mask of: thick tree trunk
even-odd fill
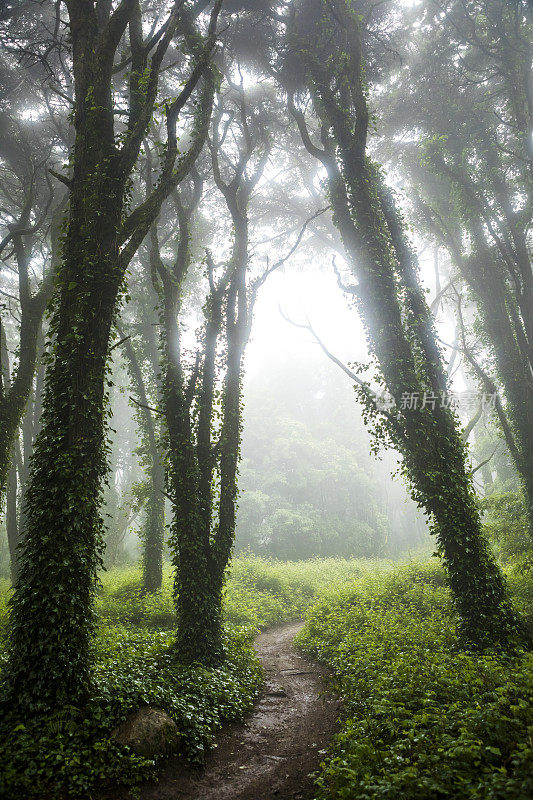
[[[431,324],[431,318],[418,283],[414,260],[408,249],[392,199],[384,194],[379,173],[365,153],[369,117],[362,70],[362,52],[358,16],[345,0],[333,0],[331,15],[318,21],[312,44],[299,50],[317,116],[322,124],[324,151],[316,147],[310,139],[302,113],[291,107],[307,149],[321,160],[327,170],[335,224],[339,229],[349,262],[358,280],[358,308],[367,332],[369,344],[387,388],[397,402],[397,410],[385,419],[390,440],[401,452],[416,502],[425,509],[434,523],[440,553],[447,570],[449,583],[467,638],[479,644],[508,640],[520,629],[507,596],[505,582],[483,536],[472,483],[466,467],[466,454],[453,413],[442,404],[440,394],[447,387]],[[337,69],[326,44],[325,23],[330,35],[340,36],[347,63],[337,68],[343,72],[334,76],[327,71]],[[376,409],[373,401],[366,395],[370,415]],[[433,396],[435,400],[423,404],[423,396]],[[407,399],[417,395],[418,408]]]
[[[211,554],[210,528],[199,502],[200,496],[198,492],[200,476],[191,435],[189,407],[185,400],[184,392],[176,384],[167,386],[165,404],[169,438],[169,486],[174,507],[171,529],[171,540],[174,564],[176,568],[174,594],[177,616],[176,655],[182,663],[200,662],[206,665],[219,664],[223,657],[221,605],[221,587],[219,577]]]
[[[168,285],[165,297],[164,326],[164,348],[166,367],[163,393],[169,443],[168,448],[169,463],[168,474],[169,488],[173,506],[170,541],[173,561],[175,567],[174,598],[177,615],[176,658],[183,663],[198,662],[207,665],[218,665],[223,658],[221,602],[222,588],[212,560],[210,537],[211,520],[207,521],[204,505],[207,499],[199,493],[201,475],[194,444],[190,417],[191,393],[185,383],[181,362],[180,341],[178,322],[179,295],[175,287]],[[188,226],[181,225],[180,246],[185,252],[188,248]]]
[[[447,570],[449,583],[467,636],[473,641],[506,640],[517,628],[515,617],[506,595],[505,582],[484,538],[471,480],[466,469],[466,455],[454,415],[442,403],[442,392],[446,390],[446,382],[432,330],[430,316],[407,253],[391,218],[385,214],[380,223],[378,211],[373,215],[371,209],[375,201],[367,188],[375,184],[372,173],[361,165],[354,170],[353,160],[346,160],[344,173],[350,182],[351,207],[364,241],[374,244],[364,262],[373,265],[372,271],[365,268],[360,308],[388,389],[400,404],[401,398],[417,392],[420,404],[425,390],[436,399],[425,408],[403,410],[403,433],[395,443],[401,450],[413,487],[415,500],[424,507],[434,522],[439,550]],[[387,244],[387,227],[408,296],[408,303],[420,352],[416,360],[406,340],[398,303],[399,288],[394,285],[390,248]],[[358,254],[352,250],[349,254],[353,265],[359,264]]]
[[[50,330],[54,346],[46,376],[41,429],[35,447],[26,503],[27,525],[19,579],[12,606],[10,655],[5,674],[7,691],[13,706],[26,715],[67,705],[81,705],[88,697],[90,671],[89,648],[94,619],[93,598],[103,543],[102,521],[99,513],[106,462],[105,420],[108,413],[106,394],[108,344],[125,270],[158,213],[164,199],[191,168],[207,136],[214,90],[214,76],[208,63],[214,42],[220,0],[215,0],[206,41],[191,28],[201,3],[181,12],[182,2],[174,2],[162,34],[149,59],[150,48],[142,40],[141,8],[137,2],[120,2],[114,10],[106,3],[98,15],[93,4],[74,0],[68,3],[75,89],[75,139],[68,225],[58,277],[58,296]],[[144,202],[123,220],[126,187],[153,112],[161,63],[180,23],[198,60],[180,95],[167,109],[167,142],[158,184]],[[128,24],[133,67],[130,74],[128,131],[120,148],[116,143],[112,91],[113,61]],[[207,75],[194,117],[192,143],[175,168],[177,154],[176,119],[203,74]]]
[[[13,606],[11,625],[12,656],[7,671],[10,690],[26,709],[36,710],[68,703],[78,705],[86,699],[89,682],[89,642],[92,631],[92,597],[102,549],[102,526],[99,514],[101,483],[105,473],[105,442],[104,438],[106,361],[109,336],[118,287],[109,281],[112,266],[98,247],[78,239],[77,251],[85,244],[85,256],[65,264],[65,282],[84,280],[79,268],[97,262],[100,273],[96,291],[87,291],[62,304],[56,319],[58,334],[53,360],[47,375],[41,431],[35,446],[32,471],[26,495],[26,529],[20,576]]]
[[[102,548],[102,523],[99,513],[102,480],[106,471],[105,418],[105,381],[109,338],[122,274],[118,264],[117,234],[122,206],[122,183],[112,174],[112,118],[103,125],[100,113],[85,109],[78,121],[68,227],[59,277],[59,297],[50,327],[56,342],[46,377],[41,430],[36,441],[25,504],[26,522],[19,577],[11,615],[11,656],[6,671],[10,695],[22,710],[34,712],[68,703],[77,706],[85,701],[89,686],[89,646],[93,625],[92,599]]]
[[[241,418],[241,364],[248,333],[248,303],[246,280],[248,257],[248,222],[234,189],[228,204],[233,218],[235,241],[225,274],[216,286],[212,270],[210,274],[210,293],[205,306],[205,332],[202,356],[200,386],[197,392],[198,420],[194,435],[190,412],[196,379],[194,375],[186,386],[181,359],[178,320],[181,280],[164,281],[164,348],[166,365],[165,408],[169,439],[169,480],[173,503],[172,542],[176,573],[174,594],[178,620],[176,644],[177,658],[186,663],[218,664],[223,660],[222,597],[226,569],[233,545]],[[213,421],[216,392],[216,369],[217,343],[225,331],[225,377],[221,395],[222,417],[218,442],[213,443]],[[180,239],[176,275],[182,279],[186,275],[190,232],[190,213],[179,207]],[[213,480],[218,460],[220,473],[220,495],[218,505],[213,502]],[[245,206],[250,196],[242,194],[242,202]],[[213,512],[215,507],[218,513],[218,521]],[[161,274],[165,274],[164,268],[159,264]]]

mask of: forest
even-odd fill
[[[1,0],[0,19],[0,799],[20,800],[529,800],[533,795],[533,275],[531,258],[533,194],[533,5],[524,0]]]

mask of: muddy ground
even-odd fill
[[[255,707],[242,724],[234,724],[222,730],[217,738],[217,746],[208,757],[204,769],[200,771],[186,765],[180,758],[171,758],[162,766],[158,782],[145,783],[140,790],[141,800],[310,800],[313,796],[313,781],[309,774],[318,767],[324,749],[334,734],[339,710],[337,701],[324,693],[323,673],[317,665],[306,660],[295,651],[291,642],[303,623],[293,623],[262,633],[256,641],[256,648],[265,671],[266,683],[265,688]]]

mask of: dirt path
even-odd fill
[[[263,694],[244,723],[232,725],[221,732],[217,740],[218,746],[209,756],[204,770],[200,771],[187,767],[180,758],[170,759],[163,768],[158,783],[147,783],[141,789],[141,800],[309,800],[313,795],[313,781],[308,776],[321,760],[320,752],[332,737],[339,709],[336,701],[323,695],[324,686],[320,669],[297,654],[291,642],[303,623],[293,623],[261,634],[256,641],[256,648],[265,670],[266,684]]]

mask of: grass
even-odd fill
[[[336,558],[318,559],[301,562],[282,562],[246,555],[234,559],[227,581],[224,600],[225,618],[229,623],[247,628],[251,634],[269,626],[300,618],[319,596],[332,587],[350,585],[378,563],[386,570],[393,562],[377,562]],[[101,574],[102,585],[98,600],[99,618],[107,624],[118,623],[158,629],[172,628],[175,624],[170,567],[165,566],[162,593],[147,598],[142,596],[140,589],[140,567],[132,567],[125,570],[114,570]]]
[[[333,591],[313,608],[298,643],[304,652],[331,667],[333,684],[344,701],[345,719],[318,776],[318,797],[329,800],[511,800],[525,800],[533,795],[532,744],[533,654],[520,651],[511,656],[496,652],[474,653],[461,648],[456,629],[456,620],[438,563],[410,564],[387,572],[366,573],[352,588]],[[519,607],[532,609],[533,585],[531,576],[511,572],[510,585]]]

